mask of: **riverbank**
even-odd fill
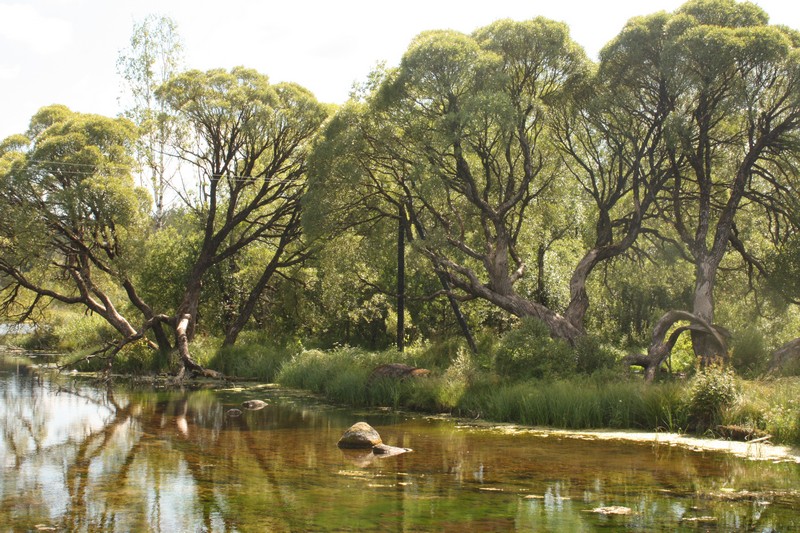
[[[800,462],[800,450],[795,445],[799,415],[796,399],[800,390],[800,382],[795,379],[738,382],[738,398],[720,413],[720,422],[758,429],[770,438],[751,437],[749,442],[694,435],[687,431],[691,414],[687,401],[691,388],[690,381],[672,381],[649,385],[631,377],[609,375],[579,376],[565,380],[512,382],[500,381],[482,372],[452,366],[424,379],[369,381],[369,373],[386,355],[345,348],[332,352],[306,351],[298,355],[282,367],[275,380],[284,387],[306,391],[332,404],[371,409],[407,410],[424,417],[436,413],[448,413],[459,425],[509,432],[530,433],[542,436],[599,440],[622,440],[668,446],[677,446],[700,451],[718,451],[752,459]],[[167,374],[138,377],[117,376],[135,385],[162,389],[176,385]],[[181,384],[190,388],[230,388],[233,383],[201,381]],[[236,379],[237,389],[264,387],[263,382]]]
[[[698,437],[678,433],[611,430],[570,430],[522,426],[514,424],[499,424],[486,421],[477,421],[459,420],[457,426],[467,428],[477,428],[509,435],[531,435],[542,438],[564,438],[594,441],[625,441],[640,444],[651,444],[655,446],[675,446],[699,452],[720,452],[751,460],[800,463],[800,448],[774,444],[766,440],[750,442]]]

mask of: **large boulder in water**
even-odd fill
[[[376,457],[389,457],[412,451],[411,449],[386,445],[383,443],[381,438],[377,431],[365,422],[358,422],[346,430],[338,443],[339,447],[346,450],[347,453],[354,454],[350,458],[359,464],[367,464],[372,459]]]
[[[382,444],[382,440],[377,431],[365,422],[357,422],[345,431],[338,443],[339,448],[364,449],[369,449]]]

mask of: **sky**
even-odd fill
[[[685,0],[405,0],[401,2],[374,0],[45,0],[0,0],[0,139],[26,130],[31,116],[42,106],[59,103],[75,111],[115,116],[120,113],[121,84],[116,65],[120,52],[128,46],[134,24],[152,13],[173,18],[183,42],[186,68],[207,69],[242,65],[268,75],[273,82],[292,81],[310,89],[321,102],[344,103],[354,83],[361,82],[380,61],[394,67],[414,37],[424,30],[452,29],[468,33],[503,17],[521,20],[542,16],[567,23],[573,37],[594,60],[602,46],[616,36],[630,17],[677,9]],[[753,0],[770,15],[770,22],[800,29],[800,3],[793,0]]]

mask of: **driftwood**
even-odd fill
[[[735,425],[718,425],[715,432],[724,438],[737,441],[753,442],[760,442],[771,438],[771,436],[765,432],[756,428],[752,428]]]
[[[686,331],[698,332],[710,336],[713,340],[718,354],[724,358],[727,356],[727,339],[730,335],[725,329],[719,326],[710,324],[702,318],[687,311],[671,310],[662,316],[655,324],[651,341],[647,354],[630,354],[623,358],[623,362],[629,366],[638,366],[643,367],[646,381],[650,382],[654,380],[662,364],[669,356],[680,335]],[[668,332],[677,321],[690,321],[689,325],[676,328],[666,341],[665,337]]]
[[[389,363],[380,365],[373,370],[369,376],[367,382],[368,384],[380,378],[385,378],[401,380],[408,378],[414,378],[430,375],[430,370],[422,368],[415,367],[400,363]]]

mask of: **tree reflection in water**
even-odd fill
[[[711,517],[718,529],[790,530],[798,526],[793,508],[800,500],[794,488],[800,479],[797,465],[749,462],[715,454],[701,454],[673,448],[509,435],[457,428],[452,422],[334,409],[278,389],[262,389],[252,393],[202,390],[160,391],[113,388],[66,377],[56,380],[14,366],[0,368],[0,418],[2,425],[0,491],[0,523],[13,532],[49,528],[65,531],[185,531],[458,530],[486,531],[507,530],[676,529],[696,527],[692,519]],[[411,453],[386,459],[340,451],[335,444],[344,429],[361,418],[378,428],[387,444],[416,449]],[[234,418],[225,417],[226,410],[254,397],[269,399],[270,407]],[[593,508],[617,505],[631,508],[630,516],[600,516],[590,513]]]

